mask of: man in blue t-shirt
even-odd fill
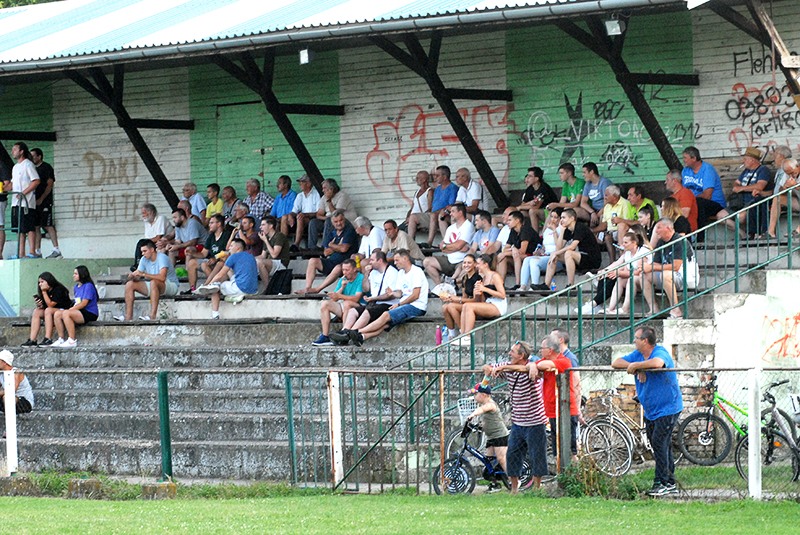
[[[437,185],[433,193],[427,245],[431,247],[437,231],[437,229],[443,238],[450,223],[449,213],[449,207],[455,203],[459,187],[450,180],[451,174],[451,169],[447,166],[443,165],[437,167],[434,172],[434,180]]]
[[[600,224],[603,210],[605,203],[605,189],[612,183],[607,179],[600,176],[598,166],[593,162],[587,162],[582,167],[585,183],[581,198],[580,206],[575,211],[579,220],[588,221],[590,228],[594,228]]]
[[[246,244],[241,238],[233,238],[229,245],[230,256],[225,260],[225,264],[215,276],[205,285],[199,287],[196,292],[201,295],[210,295],[212,304],[212,319],[220,319],[219,308],[222,295],[226,301],[236,304],[242,301],[245,295],[251,295],[258,292],[258,271],[255,257],[245,251]]]
[[[145,240],[140,247],[141,257],[137,269],[129,274],[125,287],[125,314],[112,317],[118,321],[130,321],[133,316],[134,297],[136,293],[149,297],[151,307],[150,314],[139,316],[139,320],[148,321],[152,318],[157,318],[157,312],[160,296],[174,296],[178,293],[179,281],[172,263],[167,255],[156,251],[156,244],[151,240]]]
[[[756,203],[772,193],[773,186],[772,181],[772,176],[768,168],[760,163],[763,156],[762,151],[754,147],[748,147],[743,156],[743,163],[744,169],[734,184],[733,192],[740,195],[743,208]],[[746,217],[747,232],[750,239],[757,238],[766,233],[768,221],[768,203],[762,203],[744,213],[739,214],[740,220]]]
[[[716,169],[710,164],[703,161],[697,148],[692,146],[685,148],[682,154],[685,167],[681,170],[683,186],[691,191],[696,196],[698,213],[698,229],[704,228],[713,219],[719,220],[729,215],[720,177]],[[726,224],[731,230],[736,230],[736,223],[729,219]],[[698,237],[699,242],[703,237],[702,232]]]
[[[656,371],[664,369],[674,369],[675,365],[668,351],[662,346],[656,344],[655,331],[649,327],[639,327],[635,332],[634,339],[635,351],[612,362],[612,367],[618,369],[626,369],[629,374],[634,375],[637,395],[643,408],[647,435],[652,446],[655,463],[655,475],[653,488],[647,493],[652,496],[661,496],[678,493],[674,477],[674,462],[671,445],[673,429],[683,408],[681,392],[675,372]]]

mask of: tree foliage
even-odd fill
[[[25,5],[37,4],[44,3],[49,3],[57,0],[0,0],[0,8],[4,8],[15,7]]]

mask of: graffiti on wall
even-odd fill
[[[416,188],[413,178],[419,170],[431,170],[437,165],[449,163],[455,160],[468,162],[460,140],[454,133],[443,113],[435,106],[424,107],[418,104],[410,104],[403,107],[394,118],[373,124],[374,146],[367,154],[365,164],[368,177],[374,186],[381,192],[399,192],[406,201],[411,201]],[[501,184],[507,184],[509,161],[506,138],[509,127],[509,113],[512,109],[512,105],[498,105],[483,104],[459,109],[475,140],[489,162]]]
[[[764,322],[764,328],[766,345],[765,350],[762,356],[763,361],[779,365],[787,364],[787,360],[794,361],[800,358],[800,311],[797,314],[783,318],[771,318],[765,315]]]
[[[149,202],[149,193],[146,189],[130,188],[138,176],[138,159],[135,155],[127,157],[106,157],[91,150],[83,154],[82,162],[86,173],[85,185],[89,187],[89,192],[72,193],[70,197],[73,216],[76,220],[99,222],[126,222],[139,220],[139,207],[144,203]]]

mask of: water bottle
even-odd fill
[[[446,325],[441,326],[441,339],[442,343],[448,343],[449,341],[449,331]]]
[[[551,291],[555,292],[557,288],[557,286],[554,280],[550,282],[552,283],[551,284],[550,287]]]
[[[435,343],[437,346],[442,344],[442,332],[441,328],[438,324],[436,327],[435,338]]]

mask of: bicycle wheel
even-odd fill
[[[705,412],[690,415],[680,423],[678,436],[680,448],[684,456],[692,463],[705,466],[711,466],[720,463],[729,455],[732,445],[732,439],[731,432],[727,424],[718,416]]]
[[[592,458],[599,470],[613,477],[624,475],[630,468],[632,461],[632,450],[627,433],[616,424],[603,420],[593,422],[588,425],[585,434],[584,455]]]
[[[786,427],[791,431],[792,438],[797,442],[797,424],[795,424],[793,417],[781,409],[777,409],[781,419],[785,422]],[[777,422],[773,423],[773,419],[771,409],[767,408],[767,409],[762,410],[761,417],[762,424],[780,431],[780,427]]]
[[[461,453],[464,444],[464,440],[461,436],[462,431],[460,428],[453,431],[446,437],[445,446],[445,459],[448,459]],[[486,439],[485,434],[481,431],[475,431],[470,434],[468,438],[469,445],[480,451],[484,451]],[[473,466],[482,466],[482,463],[471,455],[470,458],[464,460]]]
[[[532,470],[527,458],[523,459],[523,460],[519,478],[519,490],[522,491],[527,490],[531,487],[533,483],[533,479]]]
[[[444,488],[440,487],[442,474],[442,465],[436,468],[432,476],[432,481],[434,489],[437,494],[442,494],[442,490],[449,494],[470,494],[474,489],[476,482],[473,469],[471,465],[459,456],[455,456],[446,460],[444,464]]]
[[[762,430],[760,438],[761,450],[760,456],[761,462],[762,490],[774,492],[785,492],[798,489],[794,486],[790,488],[790,483],[796,482],[800,473],[800,459],[797,452],[792,448],[788,439],[780,431],[770,430]],[[747,435],[740,439],[735,452],[735,462],[737,470],[743,479],[748,480],[749,457],[748,455],[749,439]]]

